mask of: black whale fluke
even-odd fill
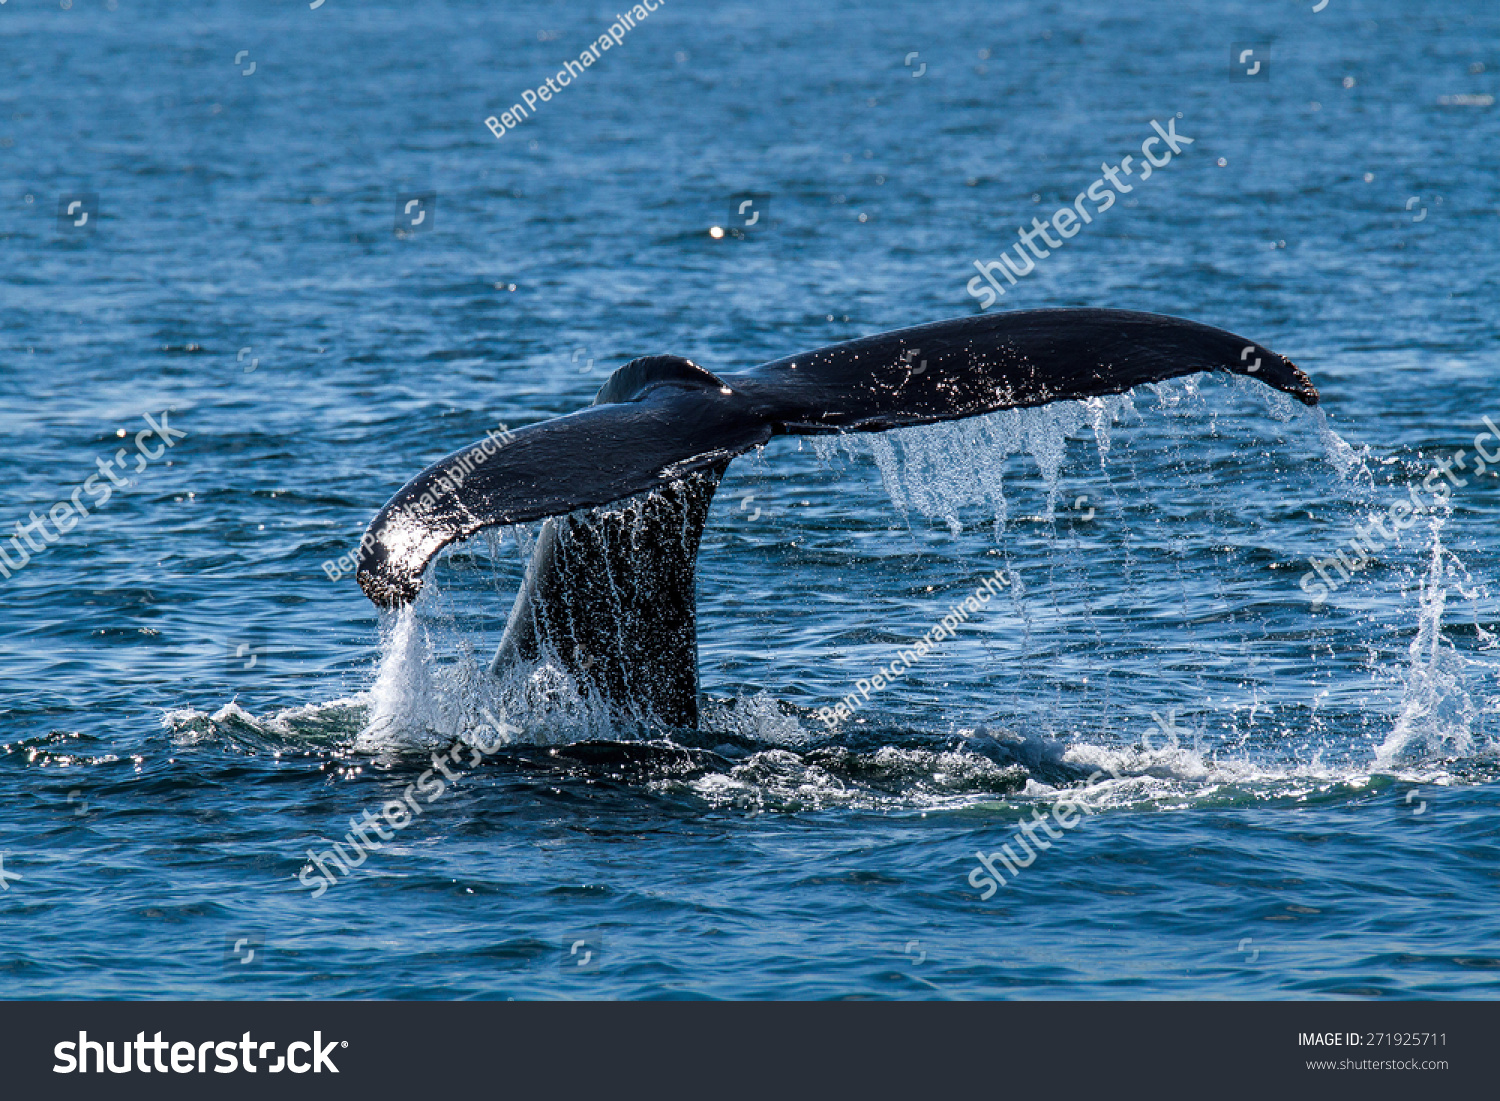
[[[473,444],[436,462],[401,489],[374,518],[362,541],[356,578],[367,596],[380,607],[398,607],[416,599],[428,561],[444,546],[487,527],[555,517],[671,486],[672,490],[599,517],[572,517],[545,525],[496,662],[537,657],[544,643],[586,690],[592,689],[627,713],[684,726],[696,720],[696,657],[693,580],[698,541],[714,489],[730,459],[779,435],[874,431],[968,417],[1003,409],[1123,392],[1136,386],[1202,371],[1226,371],[1255,377],[1311,406],[1319,400],[1312,382],[1287,359],[1243,337],[1187,320],[1132,311],[1064,309],[998,313],[951,320],[870,336],[770,362],[740,373],[713,373],[677,356],[650,356],[632,361],[610,375],[590,408],[515,431],[494,453],[481,454]]]
[[[667,373],[667,381],[646,381],[634,396],[516,430],[501,447],[464,475],[461,466],[478,445],[471,445],[443,457],[409,482],[376,514],[361,543],[356,578],[369,599],[381,607],[397,607],[416,599],[427,563],[443,547],[487,527],[532,521],[614,501],[676,481],[689,473],[715,465],[770,439],[772,428],[746,414],[742,403],[722,392],[718,382],[700,386],[677,373]],[[649,357],[655,361],[688,364],[673,357]],[[638,369],[639,359],[615,374]]]

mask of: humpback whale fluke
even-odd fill
[[[367,596],[380,607],[399,607],[416,599],[427,564],[441,548],[487,527],[547,519],[496,657],[496,665],[552,654],[586,691],[595,691],[625,713],[683,726],[697,721],[697,688],[694,577],[697,548],[714,490],[731,458],[779,435],[880,431],[1125,391],[1144,383],[1214,370],[1249,375],[1314,406],[1319,397],[1311,381],[1291,361],[1245,338],[1185,319],[1121,310],[1055,309],[978,315],[878,334],[784,358],[738,373],[713,373],[679,356],[639,357],[611,374],[589,408],[515,431],[499,450],[471,445],[440,460],[415,477],[381,509],[362,538],[356,579]],[[658,490],[613,512],[566,515]]]

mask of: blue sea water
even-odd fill
[[[1475,466],[1476,439],[1500,413],[1497,379],[1499,11],[1475,2],[961,4],[664,4],[503,138],[483,125],[606,33],[619,8],[563,3],[199,3],[11,0],[0,11],[0,528],[52,509],[125,448],[124,485],[0,586],[0,997],[440,998],[1476,998],[1500,992],[1500,647],[1495,596],[1500,478]],[[863,334],[974,312],[973,261],[989,261],[1150,138],[1154,118],[1193,142],[1043,261],[991,309],[1102,305],[1181,315],[1243,333],[1307,369],[1324,398],[1312,411],[1248,379],[1201,375],[1115,397],[845,441],[781,439],[732,465],[713,506],[698,569],[702,729],[672,732],[610,726],[544,669],[505,696],[485,674],[536,529],[499,531],[446,552],[413,613],[381,615],[334,565],[409,476],[465,442],[576,410],[628,358],[668,351],[726,371]],[[488,756],[330,890],[308,890],[308,860],[408,786],[499,705],[524,735]],[[1007,590],[836,731],[817,719],[999,569]],[[986,900],[969,875],[1028,820],[1074,797],[1091,808]],[[1315,604],[1303,579],[1415,487],[1423,511],[1366,565]],[[136,461],[136,435],[166,411],[181,439]],[[737,226],[745,195],[764,218]],[[1268,66],[1238,75],[1243,48]]]

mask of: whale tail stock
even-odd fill
[[[515,431],[502,446],[472,445],[440,460],[415,477],[380,510],[362,538],[356,579],[367,596],[380,607],[399,607],[416,599],[427,564],[442,547],[492,526],[547,519],[496,657],[497,665],[550,652],[579,683],[629,714],[683,727],[697,722],[697,680],[694,575],[698,544],[714,491],[731,458],[780,435],[876,431],[968,417],[1004,409],[1124,392],[1138,385],[1210,370],[1247,374],[1314,406],[1319,396],[1310,379],[1284,357],[1234,334],[1186,320],[1131,311],[1066,309],[1000,313],[950,320],[848,341],[732,374],[714,374],[679,356],[649,356],[629,362],[610,376],[589,408]],[[572,516],[654,490],[660,490],[619,509]]]

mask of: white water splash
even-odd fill
[[[1443,633],[1443,616],[1451,588],[1473,600],[1478,594],[1464,589],[1467,572],[1460,561],[1443,547],[1440,536],[1443,520],[1433,518],[1430,566],[1419,584],[1418,630],[1408,649],[1409,664],[1402,674],[1404,691],[1395,725],[1376,753],[1377,765],[1384,768],[1414,757],[1467,756],[1475,750],[1475,725],[1480,713],[1467,687],[1467,668],[1472,664]]]
[[[795,715],[788,712],[770,692],[761,691],[751,695],[741,695],[732,700],[709,700],[702,706],[700,724],[703,728],[730,733],[772,745],[803,746],[815,741],[816,733],[802,726]]]
[[[427,574],[418,602],[382,618],[380,663],[370,695],[369,721],[355,743],[361,752],[398,751],[459,740],[494,745],[496,723],[508,723],[521,733],[500,736],[507,743],[557,745],[585,741],[660,736],[644,721],[622,724],[619,713],[596,694],[586,694],[545,642],[540,659],[491,672],[492,648],[516,598],[497,571],[492,588],[477,582],[471,562],[487,547],[493,559],[503,551],[503,532],[485,532],[486,539],[446,550]],[[535,545],[535,532],[528,528],[507,528],[525,562]],[[455,581],[444,568],[444,561],[455,552],[470,560],[467,576]],[[494,611],[485,626],[495,628],[495,640],[487,642],[476,622],[475,604]],[[776,729],[784,731],[788,718],[777,714]],[[769,709],[759,710],[769,722]],[[628,501],[622,508],[639,507]]]
[[[1033,459],[1047,489],[1046,519],[1054,517],[1067,441],[1087,425],[1096,439],[1101,468],[1110,446],[1110,427],[1135,410],[1128,396],[1120,395],[1026,409],[1008,409],[965,420],[896,430],[872,436],[855,435],[813,438],[814,450],[827,463],[841,451],[853,456],[861,446],[868,446],[893,505],[904,519],[914,512],[929,520],[942,520],[955,536],[963,532],[962,510],[977,507],[993,517],[997,533],[1004,529],[1009,513],[1004,488],[1004,469],[1010,456],[1027,452]]]
[[[356,748],[365,751],[381,751],[437,743],[451,727],[454,717],[447,695],[439,689],[430,637],[419,619],[415,604],[381,618],[381,656],[375,683],[369,692],[370,708],[367,725],[356,740]]]
[[[454,603],[469,603],[473,596],[460,590],[452,598],[445,593],[437,575],[430,573],[417,602],[381,617],[381,655],[374,684],[368,692],[369,716],[354,745],[357,750],[368,752],[398,751],[446,744],[456,740],[487,745],[520,742],[540,744],[550,741],[546,722],[521,722],[520,717],[546,717],[546,703],[558,698],[583,704],[571,682],[548,663],[496,677],[489,672],[489,655],[476,649],[482,642],[460,623]],[[505,725],[520,726],[521,734],[506,732]],[[499,540],[492,539],[489,546],[498,550]]]
[[[1471,671],[1486,665],[1465,656],[1444,633],[1444,617],[1451,592],[1469,600],[1475,607],[1476,636],[1485,647],[1494,639],[1478,622],[1477,603],[1482,595],[1461,561],[1443,545],[1442,532],[1452,514],[1451,498],[1443,502],[1442,511],[1430,516],[1427,570],[1417,581],[1416,632],[1408,647],[1406,666],[1397,673],[1403,690],[1393,725],[1383,743],[1375,751],[1374,767],[1384,772],[1425,760],[1471,757],[1483,736],[1480,726],[1481,711],[1471,692]],[[1368,444],[1355,449],[1331,429],[1321,408],[1314,411],[1315,422],[1330,465],[1367,505],[1377,492],[1371,466],[1373,456]],[[1377,515],[1387,511],[1383,505],[1374,510]]]
[[[1319,406],[1313,410],[1312,415],[1328,461],[1342,480],[1367,490],[1374,490],[1374,476],[1368,464],[1372,456],[1368,445],[1363,445],[1357,450],[1347,442],[1330,427],[1324,410]]]

